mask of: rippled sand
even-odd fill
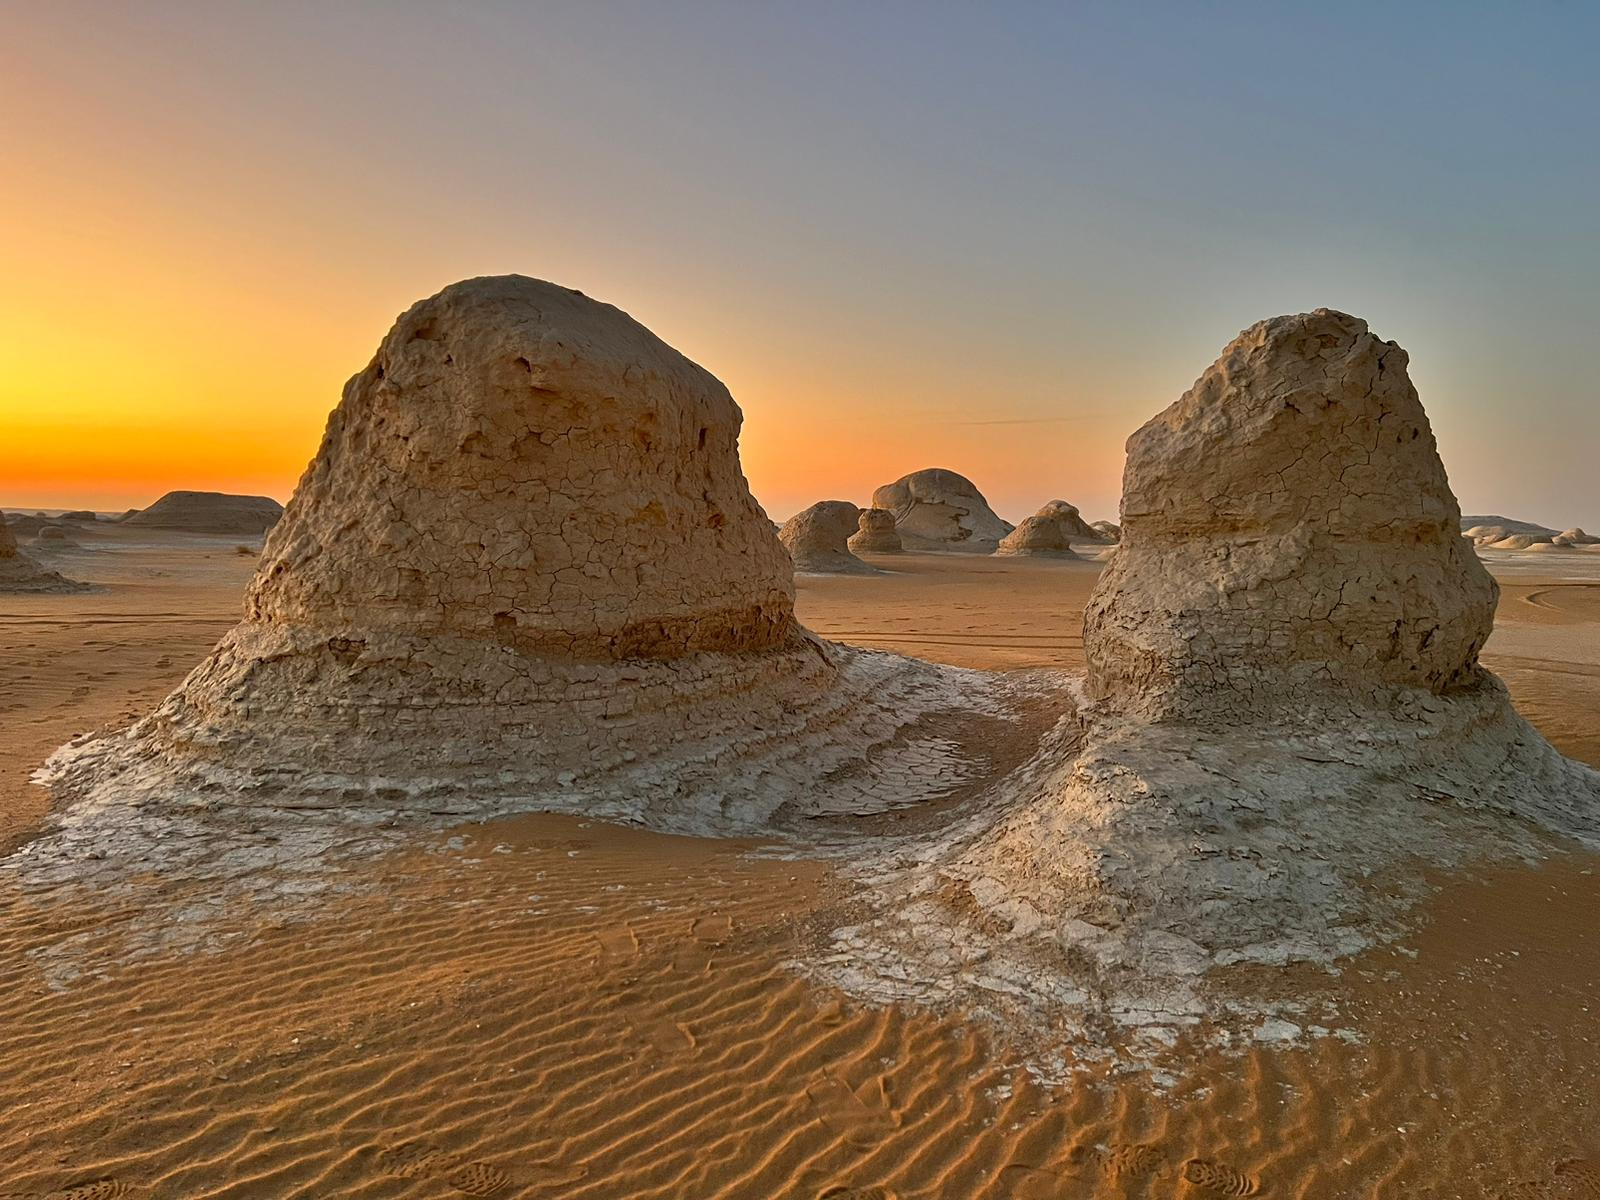
[[[1068,1087],[1042,1089],[1018,1066],[1027,1050],[952,1013],[861,1008],[800,979],[782,965],[852,916],[824,864],[764,856],[758,843],[677,838],[537,814],[453,831],[354,868],[346,886],[291,910],[235,911],[185,937],[185,912],[206,910],[204,889],[177,879],[144,881],[172,918],[155,938],[128,897],[26,894],[0,874],[0,1194],[89,1197],[929,1197],[1600,1197],[1600,858],[1574,855],[1444,882],[1414,940],[1362,958],[1339,978],[1282,979],[1283,987],[1338,988],[1365,1041],[1190,1058],[1169,1079],[1086,1077]],[[39,824],[48,799],[24,779],[68,735],[140,713],[162,696],[232,621],[252,563],[227,539],[137,539],[117,530],[71,572],[112,586],[92,595],[0,600],[0,837],[13,846]],[[902,556],[888,578],[801,579],[800,617],[826,636],[975,667],[1081,666],[1079,623],[1096,564]],[[1508,679],[1523,710],[1566,752],[1600,763],[1600,568],[1540,558],[1538,574],[1491,562],[1506,587],[1488,661]]]

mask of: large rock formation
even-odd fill
[[[1121,527],[1117,523],[1102,520],[1091,523],[1091,528],[1095,530],[1101,541],[1113,544],[1119,543],[1121,539]]]
[[[174,491],[166,494],[145,510],[130,510],[120,521],[131,526],[233,535],[258,535],[272,528],[283,515],[284,507],[270,497],[235,495],[214,492]]]
[[[1498,588],[1459,535],[1459,515],[1419,399],[1407,376],[1405,351],[1374,336],[1355,318],[1321,310],[1260,323],[1240,336],[1182,398],[1130,437],[1124,483],[1121,544],[1085,612],[1085,644],[1091,693],[1126,708],[1212,720],[1276,712],[1307,701],[1368,702],[1399,687],[1438,693],[1470,687],[1482,678],[1476,657],[1491,630]]]
[[[1030,1011],[1042,1028],[1092,1030],[1091,1048],[1119,1025],[1150,1032],[1149,1046],[1171,1045],[1181,1029],[1246,1034],[1263,1020],[1296,1036],[1305,1009],[1253,990],[1250,975],[1211,985],[1206,975],[1236,965],[1312,964],[1333,971],[1342,958],[1405,931],[1405,910],[1431,887],[1423,870],[1506,856],[1548,854],[1551,832],[1600,844],[1600,773],[1562,758],[1513,710],[1505,689],[1478,661],[1492,623],[1497,588],[1460,533],[1459,512],[1400,349],[1341,312],[1322,311],[1264,321],[1241,334],[1188,393],[1129,439],[1121,541],[1088,604],[1083,634],[1091,702],[1079,727],[1063,724],[989,802],[998,819],[975,818],[867,868],[881,915],[837,932],[838,983],[870,996],[1001,1003],[1005,1021]]]
[[[52,768],[67,796],[210,794],[261,801],[492,811],[557,806],[704,832],[752,827],[773,815],[892,807],[950,788],[960,771],[925,768],[950,743],[904,735],[902,727],[978,685],[960,672],[824,644],[795,622],[791,563],[742,477],[737,450],[741,413],[723,384],[617,309],[552,284],[513,275],[460,282],[405,312],[331,415],[320,449],[267,542],[239,624],[153,714],[122,736],[63,751]]]
[[[856,558],[849,548],[850,537],[858,528],[862,510],[849,501],[832,500],[818,502],[792,517],[779,531],[779,540],[789,553],[796,571],[825,574],[852,574],[877,573],[876,569]]]
[[[903,552],[903,543],[897,530],[894,514],[886,509],[868,508],[860,511],[858,530],[848,539],[848,547],[854,553],[894,554]]]
[[[85,591],[88,585],[70,579],[42,567],[20,548],[4,514],[0,512],[0,593],[50,593]]]
[[[1042,512],[1026,518],[1000,542],[994,553],[999,556],[1022,556],[1076,559],[1065,525],[1058,514]]]
[[[893,512],[897,529],[906,548],[929,550],[955,550],[990,553],[1014,527],[997,516],[972,482],[959,474],[943,469],[925,469],[905,476],[895,482],[875,489],[872,506]]]

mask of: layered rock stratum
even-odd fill
[[[850,539],[858,529],[862,511],[853,503],[839,499],[817,502],[794,516],[780,528],[778,537],[792,559],[795,570],[815,574],[876,574],[876,569],[861,561],[850,550]]]
[[[942,793],[964,778],[963,756],[949,739],[906,729],[936,710],[991,707],[980,675],[824,643],[794,620],[792,564],[742,477],[736,444],[742,415],[723,384],[619,310],[555,284],[508,275],[459,282],[403,313],[367,367],[350,380],[288,508],[268,538],[239,623],[158,709],[122,735],[73,745],[52,760],[52,780],[77,811],[206,797],[216,806],[392,810],[402,814],[562,809],[698,832],[731,832],[831,812],[879,811]]]
[[[935,550],[954,550],[990,553],[1014,526],[998,517],[972,482],[956,472],[937,468],[916,471],[875,490],[871,506],[893,512],[902,543],[908,548]]]

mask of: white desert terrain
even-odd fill
[[[933,470],[772,531],[738,467],[739,409],[717,380],[612,308],[538,281],[510,277],[459,284],[409,310],[347,392],[293,501],[265,539],[129,521],[76,523],[72,545],[27,547],[34,564],[92,589],[0,594],[0,1195],[38,1197],[1060,1198],[1189,1196],[1462,1197],[1600,1196],[1600,872],[1592,766],[1600,765],[1600,559],[1575,543],[1535,554],[1469,544],[1400,349],[1327,310],[1258,324],[1132,441],[1119,539],[1058,500],[1012,530],[960,476]]]

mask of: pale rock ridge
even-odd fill
[[[1121,526],[1111,521],[1098,521],[1092,523],[1092,527],[1102,541],[1114,544],[1121,541]]]
[[[282,516],[285,508],[270,497],[194,491],[174,491],[166,494],[144,510],[128,510],[118,521],[135,526],[218,534],[261,534],[272,528]]]
[[[983,676],[822,643],[794,621],[792,564],[744,482],[736,449],[741,413],[722,383],[617,309],[555,284],[512,275],[459,282],[404,313],[332,413],[319,451],[266,543],[240,622],[157,710],[119,737],[92,739],[57,752],[48,771],[90,841],[97,808],[212,795],[222,804],[463,813],[550,807],[698,832],[733,832],[815,812],[877,811],[944,793],[963,776],[962,757],[948,740],[906,728],[935,710],[990,707]]]
[[[855,553],[867,553],[890,554],[903,552],[904,547],[896,526],[894,514],[888,510],[879,508],[861,509],[857,531],[848,539],[848,548]]]
[[[878,571],[854,556],[849,547],[850,538],[858,529],[862,510],[849,501],[829,500],[816,503],[791,518],[781,529],[778,536],[791,558],[796,571],[819,574],[872,574]]]
[[[934,468],[917,471],[876,489],[872,506],[893,512],[902,542],[911,549],[956,550],[990,553],[1013,526],[996,515],[973,482],[950,470]]]
[[[0,592],[19,593],[52,593],[85,591],[89,586],[44,568],[20,548],[4,514],[0,512]]]

